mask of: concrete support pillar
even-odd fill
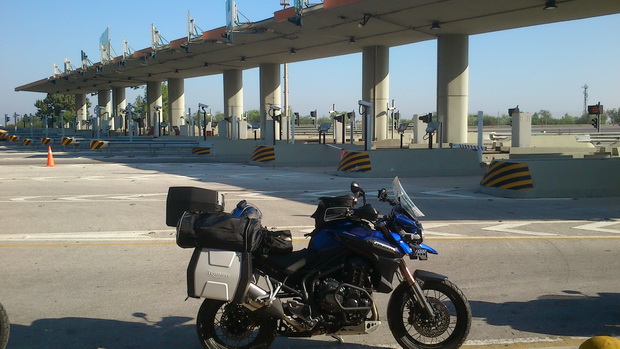
[[[448,35],[439,35],[438,40],[437,91],[437,110],[439,121],[443,122],[443,143],[467,143],[468,83],[468,35],[460,34],[450,34]]]
[[[110,90],[98,90],[98,105],[104,107],[100,112],[99,124],[99,128],[101,131],[101,135],[106,135],[107,137],[107,132],[110,128],[110,122],[112,109],[111,104],[110,94]]]
[[[274,121],[269,115],[270,106],[273,105],[280,107],[281,105],[281,82],[280,65],[275,63],[260,64],[260,94],[261,116],[261,138],[265,140],[268,143],[273,142],[274,136]],[[276,139],[279,139],[280,130],[276,122],[275,133]]]
[[[185,115],[185,108],[184,85],[184,79],[180,78],[169,78],[168,81],[168,118],[170,125],[170,129],[172,129],[172,126],[180,126],[185,124],[185,119],[183,118]]]
[[[121,110],[126,108],[126,101],[125,88],[121,87],[115,87],[112,91],[112,95],[113,111],[112,113],[113,119],[111,123],[112,130],[122,130],[125,128],[124,123],[124,115]]]
[[[243,93],[242,70],[233,69],[223,71],[224,99],[224,115],[231,118],[231,139],[246,139],[245,135],[246,129],[240,129],[238,123],[243,112]]]
[[[373,103],[374,121],[374,139],[381,140],[387,139],[388,133],[388,121],[389,85],[389,48],[384,46],[363,47],[363,60],[362,99]]]
[[[76,129],[79,130],[86,129],[85,121],[87,120],[87,99],[85,94],[75,94],[75,99],[76,121]]]
[[[162,87],[161,82],[158,81],[154,82],[147,82],[147,103],[148,107],[146,120],[147,124],[146,126],[150,126],[155,127],[156,131],[159,125],[161,118],[161,110],[157,111],[155,106],[163,107],[162,96]],[[155,131],[154,134],[155,135],[159,134]]]

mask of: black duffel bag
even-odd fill
[[[283,230],[277,231],[263,230],[261,234],[262,238],[259,245],[258,252],[265,255],[274,254],[287,254],[292,252],[293,248],[292,239],[292,235],[290,230]]]
[[[237,217],[227,213],[195,213],[185,212],[180,221],[177,234],[177,243],[180,247],[187,248],[201,247],[202,248],[210,248],[242,252],[252,252],[256,250],[261,240],[262,227],[259,220],[246,217]]]

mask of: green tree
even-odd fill
[[[612,123],[613,124],[619,124],[620,122],[620,108],[613,108],[615,109],[610,109],[606,111],[606,113],[610,119],[610,120]]]
[[[40,120],[44,120],[48,116],[52,116],[48,121],[48,127],[53,127],[54,123],[59,122],[61,113],[63,121],[66,124],[71,124],[75,119],[76,108],[75,107],[75,95],[71,94],[47,94],[44,100],[36,100],[34,105],[37,109],[35,116]],[[90,102],[87,98],[87,110],[90,106]]]
[[[551,112],[547,110],[541,110],[537,113],[538,115],[539,121],[541,125],[547,125],[556,123],[553,120]]]
[[[253,123],[260,122],[260,111],[255,109],[254,110],[250,110],[246,112],[247,120],[247,122],[251,124]]]
[[[145,89],[143,95],[138,95],[133,103],[134,107],[134,113],[140,117],[145,117],[149,116],[147,93],[147,89],[143,86],[139,88]],[[162,122],[169,122],[168,111],[169,107],[168,104],[168,85],[165,81],[161,86],[162,94],[162,107],[161,112]]]

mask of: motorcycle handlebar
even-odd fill
[[[385,188],[381,188],[378,193],[378,197],[379,201],[386,202],[387,202],[392,206],[399,204],[398,201],[391,199],[388,196],[387,191]]]

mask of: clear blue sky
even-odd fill
[[[608,16],[478,35],[470,37],[469,68],[469,113],[475,113],[480,110],[492,115],[507,113],[507,109],[519,104],[521,111],[534,112],[544,109],[551,111],[555,118],[565,114],[580,115],[583,109],[583,84],[589,85],[589,105],[600,101],[607,109],[620,107],[620,15]],[[80,66],[80,51],[84,50],[93,62],[99,62],[98,39],[109,25],[114,49],[120,56],[122,35],[136,51],[150,46],[150,24],[154,23],[163,37],[170,41],[185,36],[187,9],[200,28],[205,31],[225,25],[225,0],[153,1],[122,1],[110,0],[103,2],[64,0],[60,1],[38,0],[23,1],[0,0],[0,40],[3,48],[0,52],[0,115],[33,113],[35,100],[45,98],[44,94],[28,92],[15,92],[14,88],[52,75],[53,62],[61,67],[66,56],[74,66]],[[336,103],[336,110],[356,110],[361,93],[361,53],[289,65],[291,106],[303,115],[314,109],[325,115]],[[394,48],[390,52],[390,93],[403,117],[410,118],[412,114],[433,112],[436,108],[436,41],[428,41]],[[222,77],[218,75],[185,80],[186,107],[196,108],[199,102],[209,104],[214,112],[223,110]],[[268,18],[281,8],[278,0],[237,0],[239,11],[253,22]],[[246,109],[258,109],[258,69],[244,71],[244,103]],[[130,103],[140,91],[127,90],[127,98]]]

